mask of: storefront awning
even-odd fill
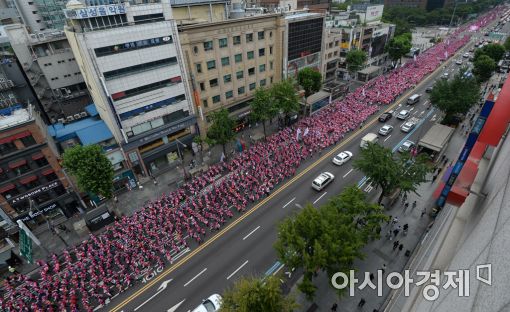
[[[3,193],[11,190],[15,188],[15,185],[11,183],[9,184],[8,184],[0,188],[0,193]]]
[[[21,166],[25,165],[28,162],[24,159],[16,161],[10,163],[9,166],[10,169],[14,169]]]
[[[33,175],[31,176],[29,176],[22,179],[20,181],[21,184],[27,184],[34,181],[38,179],[37,176]]]
[[[508,78],[499,94],[490,114],[478,139],[478,141],[486,143],[492,146],[497,146],[501,138],[506,131],[508,124],[510,121],[510,81]]]
[[[32,135],[31,134],[31,132],[27,130],[16,134],[3,138],[0,139],[0,144],[3,144],[11,142],[17,139],[18,139]]]
[[[40,153],[36,153],[38,154],[32,155],[32,160],[36,160],[44,158],[44,154]]]
[[[54,170],[52,168],[48,168],[50,169],[47,169],[43,171],[42,170],[42,175],[46,176],[47,175],[52,174],[50,173],[54,173]]]

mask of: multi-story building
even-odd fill
[[[44,111],[49,117],[51,123],[62,122],[69,122],[84,116],[84,107],[90,103],[90,97],[84,80],[69,44],[62,30],[49,30],[30,35],[22,24],[13,24],[4,27],[4,33],[9,38],[10,44],[20,63],[41,104]]]
[[[272,11],[274,10],[278,10],[278,8],[286,8],[292,10],[300,9],[323,10],[330,10],[332,1],[330,0],[247,0],[247,6],[255,6],[267,8]]]
[[[249,103],[256,88],[267,87],[281,79],[281,47],[282,33],[278,26],[280,14],[262,14],[253,16],[233,19],[212,23],[201,23],[179,27],[180,40],[187,70],[190,74],[188,78],[194,94],[194,103],[197,109],[197,113],[202,136],[206,134],[208,114],[220,108],[226,108],[237,121],[237,127],[243,127],[250,111]]]
[[[6,25],[20,22],[20,15],[17,9],[16,8],[15,3],[11,0],[0,0],[0,25]]]
[[[170,0],[170,4],[172,8],[172,14],[174,19],[179,25],[192,24],[207,22],[211,23],[220,21],[227,20],[230,12],[229,7],[230,0]]]
[[[342,29],[331,28],[327,28],[325,32],[324,53],[322,54],[323,58],[321,72],[325,83],[336,79],[337,75],[338,65],[341,59],[340,54],[340,48],[342,40],[342,36],[343,32]]]
[[[308,67],[321,71],[324,45],[325,14],[321,13],[314,13],[305,11],[292,11],[284,14],[282,20],[282,27],[284,27],[282,61],[283,77],[297,77],[298,72],[302,69]]]
[[[47,218],[55,225],[78,212],[80,203],[69,181],[59,163],[53,148],[46,138],[46,126],[30,104],[26,109],[21,104],[0,110],[0,215],[2,227],[15,228],[17,220],[22,220],[33,229],[45,224]]]
[[[65,1],[61,0],[13,0],[23,22],[23,24],[27,26],[29,33],[37,33],[49,29],[62,30],[65,23],[65,17],[63,11],[65,7]]]
[[[68,3],[65,12],[68,22],[65,32],[90,93],[100,115],[121,147],[135,173],[143,175],[160,172],[164,169],[178,166],[178,149],[190,144],[197,130],[196,120],[187,83],[187,74],[182,66],[181,53],[176,24],[173,19],[170,3],[157,1],[140,4],[124,2],[108,5],[88,5],[73,0]]]

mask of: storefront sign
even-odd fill
[[[126,14],[125,5],[123,4],[116,4],[114,5],[110,5],[92,6],[80,9],[65,9],[64,13],[67,19],[85,19],[95,17],[109,16],[112,15]]]
[[[58,204],[57,203],[53,203],[45,207],[40,207],[38,210],[34,211],[30,211],[26,214],[15,218],[15,221],[20,220],[24,222],[26,222],[34,219],[43,213],[45,214],[50,211],[56,209],[54,208],[58,208]]]
[[[19,196],[12,199],[10,199],[11,203],[14,204],[20,201],[31,198],[36,195],[41,193],[46,192],[60,185],[60,181],[55,181],[40,187],[32,191]]]

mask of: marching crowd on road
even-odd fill
[[[358,128],[360,124],[380,109],[380,105],[389,104],[405,91],[413,86],[438,67],[448,55],[452,55],[469,40],[469,35],[460,35],[466,30],[468,25],[456,31],[446,40],[425,52],[412,61],[386,75],[375,79],[311,117],[306,117],[296,124],[270,136],[265,141],[254,144],[251,148],[235,155],[232,159],[212,166],[204,173],[174,192],[153,200],[133,215],[119,218],[100,235],[91,235],[89,239],[64,251],[62,256],[52,255],[48,261],[39,260],[40,272],[31,278],[21,274],[14,274],[6,280],[0,292],[0,311],[91,311],[96,307],[105,304],[109,298],[127,289],[143,276],[146,268],[167,266],[173,262],[175,256],[193,240],[200,244],[208,233],[220,229],[227,220],[244,211],[250,204],[268,196],[275,187],[287,178],[293,176],[302,162],[321,150],[337,143],[349,132]],[[479,18],[473,25],[482,27],[497,16],[494,11]]]

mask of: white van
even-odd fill
[[[412,96],[408,98],[407,103],[408,105],[412,105],[418,103],[421,97],[421,95],[417,94],[416,94],[412,95]]]
[[[373,133],[367,133],[361,140],[360,147],[362,148],[366,148],[369,142],[370,143],[377,143],[379,139],[377,135]]]

